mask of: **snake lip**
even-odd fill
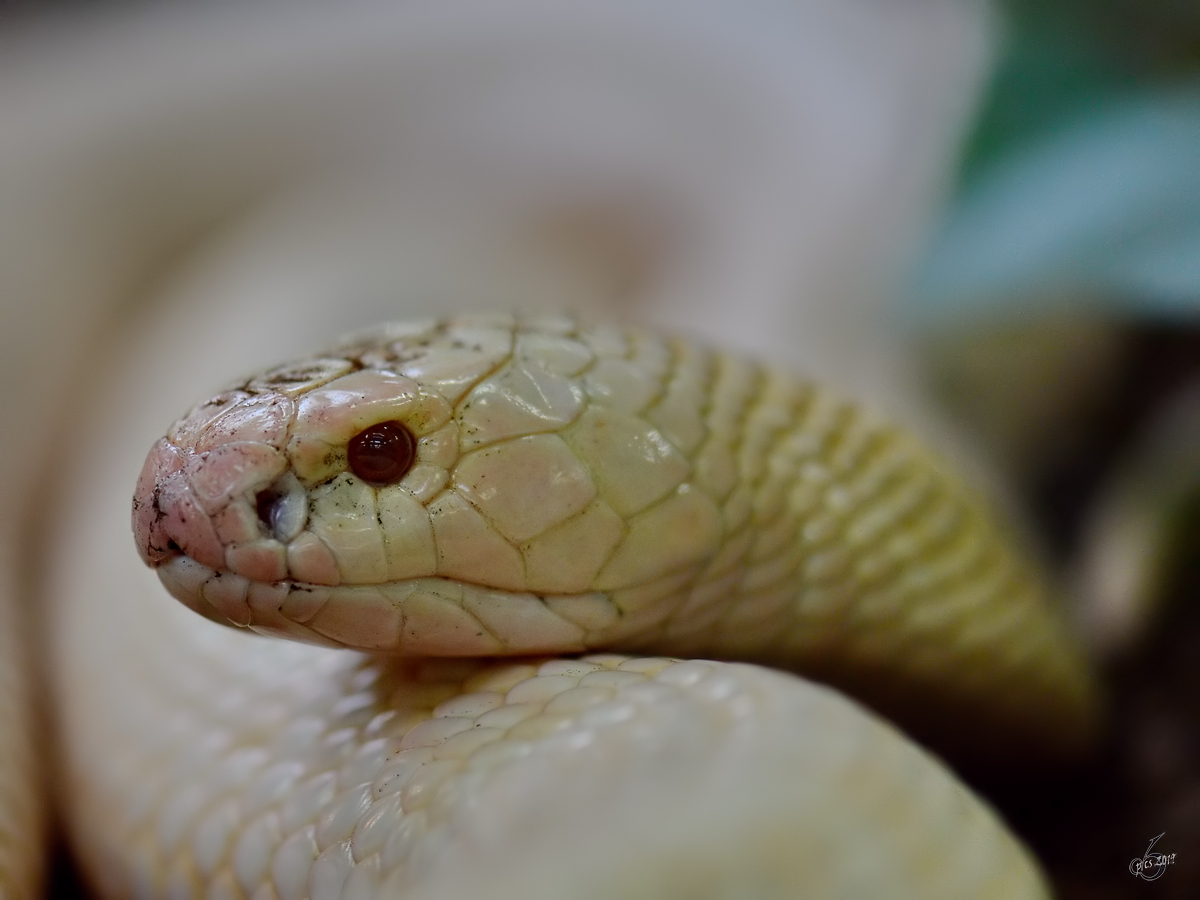
[[[180,553],[161,560],[155,569],[167,590],[190,609],[215,622],[318,644],[366,651],[418,656],[468,656],[582,652],[589,649],[585,629],[555,608],[556,598],[498,589],[441,577],[421,577],[383,584],[324,586],[287,579],[274,582],[256,581],[230,571],[216,569]],[[598,603],[608,602],[603,594],[586,595]]]
[[[314,615],[324,603],[322,596],[329,594],[329,588],[299,583],[289,579],[272,582],[258,581],[225,569],[218,569],[198,561],[181,552],[176,552],[158,560],[153,566],[164,586],[172,596],[194,611],[209,619],[223,624],[241,627],[254,627],[279,616],[300,625]]]

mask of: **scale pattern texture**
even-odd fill
[[[275,900],[392,897],[742,897],[749,883],[764,897],[792,897],[799,884],[818,897],[853,887],[863,896],[942,898],[1039,898],[1048,896],[1036,868],[991,812],[932,758],[886,724],[829,689],[749,665],[604,655],[578,659],[389,661],[230,632],[161,605],[115,641],[117,661],[95,669],[91,691],[125,700],[99,717],[93,707],[72,710],[73,731],[86,724],[95,746],[123,746],[126,753],[77,758],[69,791],[78,846],[105,896]],[[88,665],[84,641],[76,665]]]
[[[493,316],[383,326],[319,356],[270,370],[199,406],[173,427],[150,455],[136,494],[134,522],[141,551],[175,595],[212,619],[315,642],[416,655],[491,655],[614,650],[743,659],[800,671],[847,688],[919,732],[936,734],[949,718],[953,737],[1072,746],[1087,739],[1094,713],[1088,672],[1050,605],[1044,583],[982,500],[907,433],[815,384],[685,342],[634,329],[587,327],[568,317]],[[374,488],[347,470],[346,445],[357,431],[386,419],[402,421],[418,439],[417,462],[399,484]],[[289,500],[270,523],[254,510],[263,492]]]
[[[53,666],[64,761],[56,784],[83,867],[102,896],[188,900],[353,900],[462,897],[517,898],[884,896],[900,898],[1046,898],[1046,885],[1025,849],[945,766],[885,721],[829,687],[745,663],[670,660],[660,654],[736,655],[824,676],[921,724],[925,710],[1016,742],[1071,743],[1089,727],[1088,677],[1035,578],[978,499],[902,432],[814,385],[686,344],[634,330],[583,327],[571,319],[494,317],[384,327],[319,356],[241,382],[184,417],[153,450],[137,488],[133,520],[140,550],[172,592],[221,626],[164,599],[157,579],[120,550],[128,539],[110,515],[120,504],[130,429],[111,426],[63,483],[73,506],[56,540],[73,551],[54,574]],[[418,438],[416,464],[398,484],[373,488],[349,473],[345,445],[361,428],[399,420]],[[248,629],[337,647],[263,639]],[[596,654],[601,648],[648,652],[650,657]]]

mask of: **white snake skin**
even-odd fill
[[[258,68],[229,64],[228,82],[210,88],[228,104],[176,104],[172,84],[141,100],[171,113],[157,122],[147,115],[125,140],[134,107],[101,103],[93,119],[51,116],[45,143],[79,158],[40,166],[37,115],[9,130],[0,149],[6,214],[32,227],[4,245],[8,293],[31,310],[29,324],[5,334],[5,366],[48,373],[5,415],[26,415],[21,441],[4,435],[7,486],[14,491],[42,459],[44,434],[65,438],[46,488],[59,500],[44,545],[57,551],[40,584],[59,758],[50,786],[90,881],[105,896],[303,898],[393,896],[742,896],[1044,897],[1037,866],[990,812],[948,770],[886,723],[826,688],[753,667],[603,656],[577,662],[382,664],[343,652],[261,640],[207,623],[170,601],[129,548],[127,498],[146,447],[186,404],[232,374],[320,343],[342,310],[308,310],[294,296],[223,308],[211,290],[162,312],[140,312],[126,332],[99,335],[98,323],[187,236],[303,156],[294,147],[330,148],[321,116],[279,120],[245,113],[275,108],[271,90],[254,91]],[[825,111],[807,98],[781,116],[769,102],[748,117],[747,146],[775,148],[740,182],[716,155],[666,188],[666,211],[706,219],[713,229],[672,263],[681,274],[649,304],[648,318],[681,322],[788,359],[805,339],[820,369],[844,367],[867,390],[903,397],[906,387],[879,377],[895,359],[861,312],[829,303],[833,334],[871,336],[845,357],[807,336],[808,314],[769,297],[792,297],[798,280],[827,298],[831,283],[871,284],[879,270],[832,260],[876,223],[879,195],[901,179],[883,159],[911,159],[925,186],[953,127],[939,124],[923,140],[928,157],[894,155],[871,129]],[[40,831],[31,727],[0,731],[14,749],[0,807],[0,873],[15,898],[36,890]],[[935,70],[900,87],[892,76],[912,47],[889,58],[870,9],[815,13],[809,51],[848,45],[883,64],[856,88],[868,111],[927,97],[946,77]],[[606,169],[610,181],[639,186],[669,173],[691,133],[683,128],[656,163]],[[851,145],[877,149],[841,180],[788,176],[806,154],[827,168]],[[976,24],[953,16],[936,41],[963,53],[946,65],[955,72],[974,65]],[[548,11],[533,2],[503,15],[507,53],[528,59],[524,33]],[[0,698],[29,721],[27,671],[4,645],[0,660],[14,674]],[[422,27],[442,39],[434,16],[371,44],[376,60],[397,58],[388,42],[418,45]],[[765,52],[750,27],[731,64],[801,58],[785,44]],[[212,72],[230,58],[198,41],[181,54],[180,71]],[[463,300],[509,303],[530,285],[503,292],[486,272]],[[589,175],[597,162],[587,141],[551,145]],[[524,186],[541,174],[538,154],[509,147]],[[739,286],[763,303],[761,320],[726,305]],[[161,147],[205,147],[162,176]],[[668,65],[703,71],[720,53],[683,52]],[[295,109],[339,105],[301,82]],[[247,336],[238,352],[217,351],[235,317]],[[312,53],[299,41],[271,64],[299,67]],[[566,41],[589,47],[593,32],[564,16]],[[356,47],[361,38],[322,32],[312,46]],[[912,35],[936,33],[933,15],[902,22]],[[745,81],[760,88],[787,67],[764,65]],[[349,303],[360,322],[398,312]],[[702,40],[742,41],[719,22]],[[101,120],[119,123],[103,139],[85,140]],[[577,306],[596,299],[590,288],[562,302]],[[3,105],[8,113],[24,111],[19,89]],[[931,106],[962,107],[957,90]],[[469,58],[483,31],[455,50]],[[555,204],[540,194],[518,212]],[[243,57],[258,61],[252,28]],[[115,77],[112,98],[135,93]]]
[[[91,874],[107,895],[278,898],[498,896],[790,896],[1033,897],[1046,895],[1036,868],[991,812],[936,761],[872,715],[825,688],[753,667],[604,656],[577,661],[374,663],[356,654],[264,639],[207,623],[166,598],[153,576],[136,564],[120,514],[132,467],[126,453],[152,413],[120,408],[158,352],[151,346],[124,359],[113,406],[92,410],[114,436],[77,471],[70,489],[83,523],[110,522],[105,528],[72,524],[57,539],[75,548],[78,562],[61,570],[54,587],[60,624],[55,647],[69,756],[61,794],[70,801],[72,833]],[[120,753],[92,753],[100,746],[123,747]]]

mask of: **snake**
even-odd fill
[[[356,5],[276,12],[242,7],[164,16],[66,17],[60,28],[19,29],[0,84],[4,284],[5,424],[0,440],[8,514],[0,555],[0,895],[38,896],[49,800],[96,895],[326,896],[342,873],[348,894],[376,863],[324,815],[352,804],[349,758],[403,738],[403,716],[432,716],[445,692],[463,691],[472,664],[413,671],[380,655],[267,640],[205,622],[170,600],[129,549],[127,503],[141,457],[179,408],[212,385],[196,384],[170,402],[166,383],[203,368],[255,315],[240,309],[209,333],[137,331],[157,305],[143,289],[251,207],[336,171],[382,168],[427,190],[426,215],[402,201],[422,239],[460,197],[464,219],[479,224],[481,200],[505,193],[493,237],[541,215],[618,203],[601,234],[676,234],[661,247],[632,241],[636,257],[677,288],[679,305],[646,317],[714,332],[734,297],[765,325],[737,338],[721,324],[722,342],[778,357],[780,346],[819,368],[818,354],[791,347],[807,334],[854,336],[853,389],[869,384],[876,353],[860,308],[887,277],[886,248],[922,220],[984,67],[984,10],[973,4],[711,4],[703,15],[681,4],[565,5],[522,0],[500,4]],[[587,732],[601,743],[554,759],[589,770],[565,779],[512,760],[504,778],[548,778],[503,846],[485,841],[488,809],[517,823],[516,797],[462,813],[459,828],[478,828],[466,865],[443,866],[425,889],[443,896],[532,891],[527,878],[569,878],[572,895],[628,872],[679,874],[735,890],[757,871],[793,872],[798,851],[810,878],[828,877],[829,894],[873,876],[858,871],[895,847],[912,872],[889,883],[941,883],[949,896],[971,895],[974,834],[1013,844],[952,776],[839,694],[764,671],[704,663],[713,680],[670,690],[670,677],[646,663],[643,686],[608,686],[617,702],[641,703],[647,715]],[[905,829],[877,807],[897,784],[918,801],[894,807],[910,816],[934,793],[965,814]],[[266,335],[318,322],[292,293]],[[159,350],[134,378],[114,389],[106,366]],[[816,763],[805,737],[829,731],[841,743],[814,743],[836,778],[798,778]],[[358,249],[334,203],[319,204],[329,231]],[[431,268],[457,277],[482,257],[466,250]],[[854,769],[829,756],[858,745],[875,746]],[[628,682],[637,663],[591,659]],[[497,302],[496,277],[464,307]],[[807,828],[796,810],[819,810],[830,828]],[[394,865],[403,837],[378,850],[378,865]],[[488,881],[482,845],[509,876]],[[568,673],[537,670],[536,685],[562,685]],[[843,727],[810,729],[823,709]],[[307,258],[349,261],[329,245]],[[391,251],[407,241],[372,225]],[[413,295],[414,267],[404,262],[400,280]],[[120,328],[105,328],[116,309],[132,313]],[[904,844],[905,832],[925,839],[926,853]],[[402,799],[415,815],[420,781]],[[685,866],[646,867],[685,854]],[[365,179],[371,198],[389,180]],[[1039,881],[1017,862],[1022,885]],[[228,291],[196,305],[215,309]]]
[[[1097,725],[1096,686],[1033,557],[988,500],[904,429],[819,383],[641,327],[592,324],[570,314],[471,315],[383,325],[230,385],[180,418],[150,450],[133,494],[136,549],[180,605],[131,590],[77,603],[55,640],[65,679],[89,673],[92,695],[122,698],[103,709],[78,691],[63,713],[68,829],[89,878],[103,896],[248,898],[738,896],[1040,897],[1050,892],[1029,852],[946,765],[883,716],[952,757],[1063,757],[1087,745]],[[103,648],[94,639],[101,616],[124,622]],[[89,746],[123,746],[123,754],[89,754]]]

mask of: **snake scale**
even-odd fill
[[[134,496],[137,547],[173,594],[211,619],[303,642],[275,641],[205,623],[168,601],[139,606],[115,593],[104,611],[80,605],[57,650],[125,702],[106,716],[80,702],[65,711],[72,834],[91,877],[110,895],[292,900],[384,896],[810,896],[1039,897],[1047,892],[1035,865],[991,812],[934,759],[864,708],[820,684],[747,664],[678,660],[684,657],[737,659],[789,669],[845,689],[945,748],[1006,754],[1070,752],[1096,725],[1091,678],[1032,567],[983,501],[908,434],[820,386],[737,358],[639,329],[586,325],[569,316],[479,316],[385,326],[236,384],[185,415],[151,451]],[[382,424],[402,435],[399,464],[367,469],[353,445],[380,440]],[[127,615],[109,665],[87,664],[98,615]],[[88,738],[126,745],[122,758],[87,755]]]
[[[660,671],[606,657],[567,671],[516,668],[487,681],[477,662],[405,663],[224,629],[171,602],[129,545],[128,499],[145,452],[186,405],[232,375],[328,342],[323,335],[381,319],[493,306],[546,302],[619,315],[636,295],[639,315],[777,360],[797,361],[861,395],[894,383],[900,353],[874,310],[893,274],[892,254],[926,222],[987,63],[986,8],[959,0],[683,4],[677,0],[567,4],[540,0],[216,5],[79,10],[6,33],[0,84],[0,368],[5,374],[0,454],[7,527],[0,531],[0,890],[18,900],[40,896],[47,824],[60,825],[95,897],[321,897],[369,894],[389,879],[407,879],[407,896],[714,894],[875,894],[1037,896],[1040,881],[1027,856],[952,776],[888,725],[826,688],[758,668],[695,663]],[[418,718],[466,720],[471,710],[441,704],[469,687],[478,701],[533,714],[478,754],[411,728]],[[257,224],[266,227],[245,275],[176,304],[158,289],[181,287]],[[373,306],[366,280],[403,289]],[[272,246],[293,258],[270,281]],[[567,707],[610,694],[576,716]]]

